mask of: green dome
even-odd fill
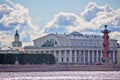
[[[82,36],[84,35],[76,31],[73,32],[68,35],[78,36]]]

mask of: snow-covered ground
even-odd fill
[[[0,75],[0,80],[76,80],[85,79],[89,80],[87,79],[92,80],[101,80],[105,79],[106,80],[106,79],[115,80],[119,80],[120,78],[120,71],[54,71],[52,72],[1,72]]]

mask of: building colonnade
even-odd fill
[[[103,50],[101,49],[73,49],[69,48],[69,49],[64,48],[60,49],[55,49],[51,48],[53,49],[40,49],[36,50],[30,49],[28,51],[32,52],[33,53],[44,53],[53,54],[55,56],[57,63],[67,63],[82,64],[93,64],[102,63],[103,54]],[[109,60],[110,58],[111,62],[117,62],[117,51],[115,50],[111,50],[113,51],[110,51],[109,56]],[[27,52],[27,49],[26,51]]]
[[[72,63],[85,64],[100,63],[101,63],[103,54],[102,51],[95,51],[89,50],[91,51],[85,50],[60,50],[62,51],[56,50],[58,51],[54,51],[54,56],[56,57],[56,61],[59,63]]]

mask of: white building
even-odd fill
[[[77,32],[73,32],[67,35],[65,34],[49,34],[47,35],[34,40],[33,43],[34,41],[34,46],[28,46],[24,47],[24,51],[28,53],[43,53],[54,54],[54,55],[56,58],[57,63],[66,63],[83,64],[93,64],[100,63],[102,62],[103,52],[103,38],[101,36],[85,35],[82,34]],[[109,39],[109,51],[110,49],[109,57],[112,62],[117,62],[117,40]]]
[[[14,38],[14,41],[12,43],[12,47],[16,49],[20,49],[18,48],[22,47],[22,43],[19,39],[19,34],[17,30],[16,31]]]
[[[14,41],[12,43],[12,47],[10,46],[2,45],[4,46],[0,47],[0,54],[14,54],[23,52],[22,43],[19,39],[19,34],[17,30],[16,31],[16,32],[14,36]]]

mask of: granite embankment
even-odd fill
[[[29,72],[44,71],[120,71],[120,65],[0,65],[0,72]]]

